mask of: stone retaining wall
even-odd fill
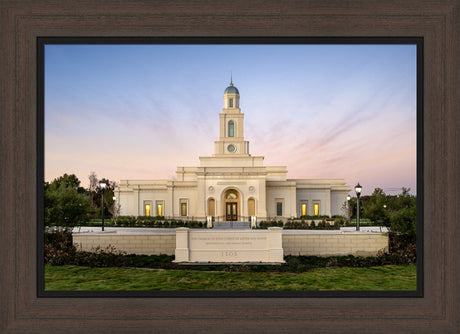
[[[110,245],[115,247],[119,251],[124,251],[130,254],[159,255],[161,254],[174,255],[176,244],[176,239],[175,234],[158,234],[160,235],[148,234],[141,235],[110,233],[105,234],[87,233],[74,233],[73,238],[74,244],[76,244],[78,250],[91,251],[99,246],[103,249]]]
[[[282,246],[284,251],[284,255],[305,255],[326,256],[341,255],[372,256],[376,255],[378,251],[383,249],[388,250],[388,236],[381,233],[338,233],[332,234],[310,233],[307,231],[295,231],[295,233],[287,233],[284,231],[282,237]],[[134,254],[157,255],[161,254],[174,255],[176,247],[176,237],[174,232],[170,233],[150,234],[95,233],[73,233],[73,240],[79,250],[90,251],[98,246],[104,249],[110,245],[121,251],[125,251],[129,254]]]
[[[380,233],[352,233],[330,234],[319,234],[298,233],[294,234],[283,234],[283,245],[284,255],[330,256],[341,255],[368,256],[375,256],[379,250],[383,250],[388,251],[388,236]]]

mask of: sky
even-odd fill
[[[88,177],[93,170],[98,177],[117,182],[128,179],[174,179],[177,166],[199,166],[199,156],[211,156],[214,152],[214,142],[219,139],[219,115],[222,111],[224,90],[229,85],[231,76],[240,93],[240,107],[245,116],[244,133],[252,156],[264,156],[264,166],[287,166],[289,179],[344,179],[351,190],[359,182],[363,188],[363,194],[371,194],[376,187],[381,188],[388,194],[398,194],[404,186],[416,194],[416,45],[52,45],[45,45],[45,181],[49,182],[65,173],[77,175],[84,187],[89,185]]]

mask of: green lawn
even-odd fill
[[[326,290],[336,290],[355,291],[359,290],[380,291],[416,290],[416,265],[391,265],[378,267],[362,268],[343,267],[339,268],[322,268],[301,273],[249,272],[244,273],[238,272],[179,270],[143,269],[109,268],[94,268],[74,266],[57,266],[45,265],[45,291],[89,291],[106,290],[110,291],[123,290],[127,291],[142,290],[215,290],[233,291],[266,290],[272,291],[279,290],[307,290],[311,291]]]

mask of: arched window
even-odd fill
[[[229,99],[229,107],[232,108],[233,108],[233,99]]]
[[[233,121],[229,121],[228,126],[228,136],[230,137],[234,137],[234,123]]]
[[[251,216],[255,216],[255,200],[252,198],[251,197],[248,201],[248,215]]]
[[[226,199],[237,199],[238,197],[238,195],[234,192],[230,192],[226,195]]]
[[[215,214],[215,200],[213,198],[209,198],[208,201],[208,216],[213,216],[214,218]]]

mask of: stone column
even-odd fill
[[[252,216],[250,217],[251,221],[251,228],[253,228],[253,229],[257,227],[256,222],[257,222],[256,220],[256,216]]]
[[[180,228],[176,228],[176,239],[175,258],[174,262],[189,262],[190,258],[189,251],[189,228],[181,227]]]
[[[282,230],[284,230],[280,227],[269,227],[268,230],[268,235],[269,261],[272,262],[280,262],[284,263],[283,255],[282,240]]]

